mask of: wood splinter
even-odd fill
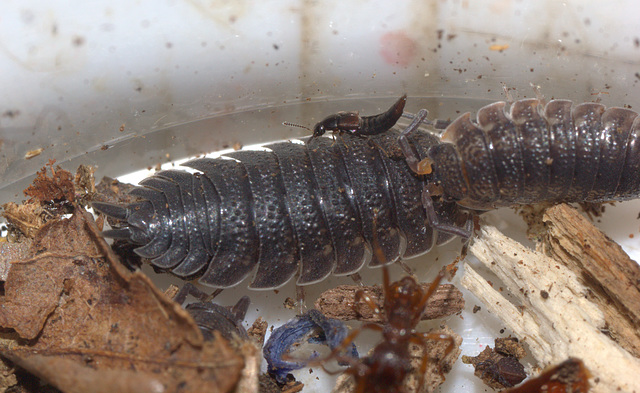
[[[570,357],[581,358],[593,376],[593,392],[623,391],[628,392],[639,391],[640,361],[602,332],[605,328],[605,314],[587,296],[589,289],[582,284],[577,275],[557,261],[525,247],[500,233],[495,227],[483,226],[478,237],[469,250],[486,267],[499,277],[520,307],[516,306],[495,289],[467,263],[461,284],[484,302],[489,311],[498,316],[515,335],[529,346],[532,355],[542,368],[560,362]]]

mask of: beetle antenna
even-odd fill
[[[312,131],[311,129],[305,126],[294,123],[289,122],[285,121],[282,124],[285,126],[295,127],[302,128],[307,130]]]

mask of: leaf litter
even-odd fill
[[[37,196],[30,204],[46,205],[51,216],[33,235],[33,240],[21,259],[12,262],[4,287],[4,294],[0,298],[0,326],[5,329],[0,338],[0,355],[65,392],[91,393],[124,392],[233,392],[243,371],[244,359],[240,350],[215,332],[213,341],[206,341],[190,314],[155,287],[149,278],[140,272],[130,272],[120,262],[100,234],[92,216],[74,202],[75,195],[68,186],[72,176],[59,168],[54,169],[50,163],[53,179],[32,190]],[[70,218],[62,218],[60,206],[72,206],[73,214]],[[45,170],[38,178],[48,178]]]

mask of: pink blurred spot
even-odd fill
[[[417,46],[414,40],[409,37],[402,31],[396,31],[384,34],[380,39],[380,54],[386,63],[392,65],[407,66],[412,61],[416,54],[417,50]]]

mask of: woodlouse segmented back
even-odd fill
[[[449,125],[442,137],[443,143],[431,149],[430,155],[434,163],[434,169],[446,195],[466,207],[485,210],[509,205],[544,202],[624,200],[638,196],[640,162],[639,139],[640,119],[636,112],[621,108],[605,108],[602,104],[586,103],[575,105],[569,100],[553,100],[545,105],[538,99],[527,99],[514,102],[509,112],[505,111],[506,103],[498,102],[481,108],[473,123],[468,112]]]
[[[401,132],[387,129],[390,118],[397,120],[401,100],[367,126],[366,132],[343,133],[335,142],[327,138],[311,138],[306,144],[286,142],[267,145],[268,151],[238,151],[217,159],[199,159],[183,164],[198,171],[195,175],[175,170],[159,172],[144,180],[132,193],[143,200],[126,206],[94,203],[97,210],[124,221],[122,228],[106,232],[106,236],[125,238],[141,246],[135,251],[156,266],[184,278],[198,278],[205,286],[228,287],[238,283],[255,270],[251,288],[270,289],[284,284],[299,271],[298,284],[303,285],[324,279],[328,274],[353,274],[365,264],[378,265],[418,255],[457,236],[468,238],[471,233],[468,209],[481,210],[526,203],[619,200],[634,198],[640,194],[640,118],[635,111],[589,103],[574,105],[571,101],[527,99],[514,102],[507,113],[504,101],[480,108],[474,122],[468,112],[451,123],[440,139],[418,129],[428,113],[420,110],[411,125]],[[380,251],[372,255],[371,244],[375,236]],[[432,171],[424,170],[431,163]]]

